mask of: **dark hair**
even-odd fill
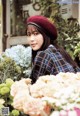
[[[53,45],[58,49],[61,54],[65,59],[66,61],[72,65],[76,72],[76,67],[78,67],[77,63],[76,63],[66,51],[63,47],[61,47],[57,44]]]
[[[32,50],[32,61],[34,64],[34,59],[38,51],[44,50],[47,49],[47,48],[50,44],[50,39],[40,28],[36,27],[39,32],[43,35],[44,41],[42,46],[39,50],[35,51]]]

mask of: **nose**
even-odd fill
[[[31,41],[34,41],[35,40],[35,36],[32,34],[30,38]]]

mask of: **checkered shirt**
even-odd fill
[[[46,75],[51,75],[49,74],[54,75],[55,75],[59,73],[60,72],[75,72],[72,66],[65,60],[57,49],[52,45],[50,45],[47,49],[43,51],[39,51],[36,56],[34,61],[34,65],[33,65],[31,77],[34,83],[36,81],[39,76]]]

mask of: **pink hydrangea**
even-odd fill
[[[23,110],[25,114],[29,114],[31,116],[49,116],[51,108],[49,107],[51,106],[48,106],[47,102],[46,102],[39,98],[32,98],[34,97],[31,98],[27,101],[25,103],[23,107]]]

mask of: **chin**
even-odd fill
[[[37,51],[39,49],[33,49],[33,51]]]
[[[39,46],[35,46],[31,48],[35,51],[37,51],[42,47]]]
[[[40,50],[37,48],[31,48],[35,51]]]

